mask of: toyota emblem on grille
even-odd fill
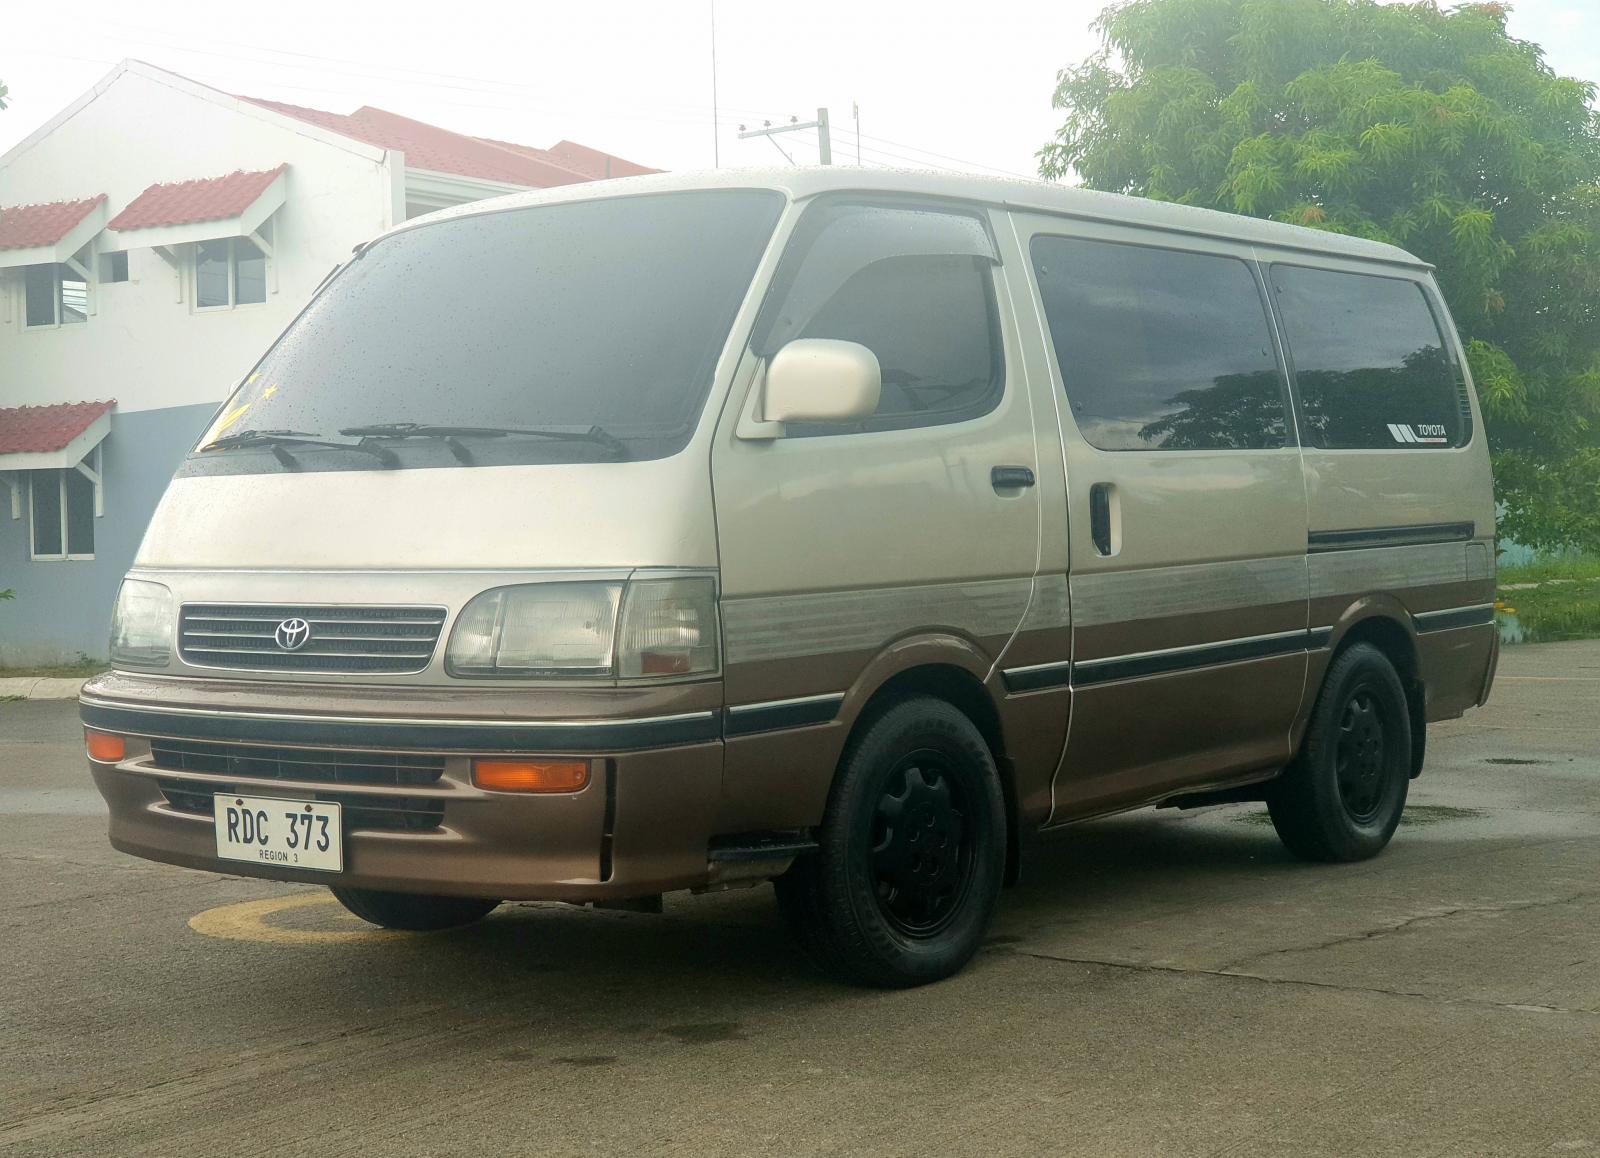
[[[274,636],[276,642],[281,649],[287,651],[295,651],[304,646],[311,639],[311,627],[305,619],[296,617],[284,620],[277,626]]]

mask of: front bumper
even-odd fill
[[[194,868],[280,880],[446,895],[577,901],[618,899],[704,885],[713,877],[707,854],[721,789],[720,686],[687,684],[620,693],[604,705],[629,714],[598,715],[605,693],[490,689],[461,692],[163,679],[112,673],[86,685],[79,706],[86,727],[127,739],[127,756],[116,764],[90,761],[93,777],[110,810],[110,843],[131,855]],[[345,871],[335,874],[218,859],[208,801],[212,792],[340,801],[346,810]],[[590,781],[580,792],[538,795],[484,791],[471,783],[472,756],[504,754],[587,758]],[[387,760],[408,765],[399,783],[368,783],[372,766]],[[362,782],[343,778],[357,764]]]

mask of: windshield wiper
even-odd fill
[[[216,439],[198,448],[203,452],[258,446],[267,446],[281,463],[291,469],[299,469],[299,462],[284,449],[289,445],[312,446],[354,450],[374,456],[387,467],[397,466],[399,461],[392,452],[382,448],[368,445],[363,441],[334,441],[314,433],[282,429],[245,430]]]
[[[437,437],[449,441],[461,437],[529,436],[596,444],[608,449],[620,460],[630,457],[626,444],[599,425],[592,425],[585,430],[539,427],[480,425],[453,425],[395,422],[341,428],[339,434],[369,438]],[[451,449],[462,462],[465,448],[455,443]]]

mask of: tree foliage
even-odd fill
[[[1368,237],[1402,246],[1432,262],[1461,333],[1490,430],[1505,532],[1527,545],[1600,547],[1600,126],[1593,83],[1556,76],[1538,46],[1507,35],[1507,6],[1492,2],[1442,9],[1433,1],[1389,5],[1371,0],[1124,0],[1099,16],[1102,50],[1059,74],[1054,103],[1067,114],[1058,134],[1039,154],[1046,177],[1075,176],[1089,187],[1203,206]]]

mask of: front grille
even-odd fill
[[[306,749],[249,745],[216,744],[190,740],[152,739],[151,744],[152,763],[157,769],[261,780],[290,780],[365,785],[402,786],[425,786],[437,783],[444,770],[444,756],[396,753]]]
[[[278,671],[344,673],[412,673],[424,670],[433,655],[446,614],[442,607],[376,607],[233,604],[185,604],[180,612],[179,651],[185,661],[199,666]],[[283,648],[276,635],[280,624],[299,618],[309,626],[309,640],[295,650]]]
[[[428,831],[439,828],[442,823],[444,807],[441,801],[429,798],[360,796],[320,791],[314,794],[314,799],[321,802],[338,802],[341,806],[342,820],[347,830]],[[195,815],[214,816],[214,792],[253,791],[224,783],[208,784],[162,779],[157,783],[168,806],[175,810]]]

